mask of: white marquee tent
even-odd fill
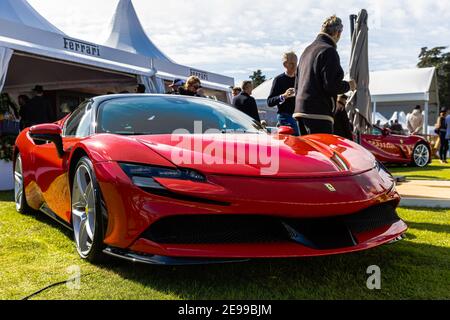
[[[110,26],[110,33],[109,37],[105,43],[107,46],[138,54],[149,57],[151,57],[166,61],[172,61],[149,39],[140,22],[131,0],[120,0]]]
[[[87,87],[121,87],[135,85],[139,80],[148,85],[153,92],[162,92],[165,88],[156,79],[186,78],[193,74],[201,76],[205,87],[227,92],[234,83],[232,78],[175,64],[156,48],[144,33],[130,0],[119,2],[112,27],[112,32],[108,43],[117,47],[113,48],[76,39],[65,34],[45,19],[24,0],[0,0],[0,90],[11,92],[25,92],[37,84],[43,85],[46,90],[60,90]],[[141,45],[154,47],[154,51],[145,51]],[[124,35],[128,33],[128,39]]]
[[[136,54],[147,57],[152,58],[152,64],[156,71],[156,78],[169,81],[179,78],[184,79],[192,75],[198,76],[201,79],[203,87],[216,90],[230,92],[230,86],[234,86],[234,81],[232,78],[177,64],[165,55],[149,38],[143,28],[131,0],[120,0],[117,7],[110,26],[110,35],[105,45]]]
[[[433,123],[438,113],[439,103],[438,81],[435,68],[418,68],[414,69],[408,69],[371,72],[370,87],[374,113],[378,110],[388,110],[408,113],[413,110],[411,108],[416,105],[420,105],[424,107],[424,132],[428,132],[428,125]]]
[[[415,105],[422,105],[425,110],[425,119],[424,124],[433,122],[436,119],[430,119],[430,114],[435,115],[439,106],[439,98],[437,78],[435,68],[418,68],[411,69],[370,72],[370,89],[373,106],[373,114],[381,113],[385,117],[390,118],[395,111],[409,113]],[[271,79],[262,84],[253,91],[253,95],[257,102],[259,107],[263,109],[267,107],[266,100],[270,93],[273,80]]]

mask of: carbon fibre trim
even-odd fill
[[[136,253],[121,249],[108,247],[102,251],[108,255],[130,261],[138,263],[148,264],[153,265],[164,265],[168,266],[187,265],[196,265],[219,264],[245,262],[249,261],[249,259],[202,259],[170,257],[153,255],[143,254]]]

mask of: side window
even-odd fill
[[[90,135],[91,123],[91,109],[89,105],[81,118],[81,119],[77,128],[75,136],[81,138],[86,137]]]
[[[88,103],[84,103],[77,109],[73,113],[67,121],[64,130],[64,136],[68,137],[72,137],[79,136],[84,131],[89,131],[89,125],[85,122],[89,123],[90,117],[90,112],[87,112]]]

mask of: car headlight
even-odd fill
[[[378,170],[379,172],[383,172],[383,173],[388,175],[393,178],[393,176],[390,171],[386,168],[384,164],[378,161],[376,161],[375,166]]]
[[[385,166],[381,162],[377,161],[376,162],[375,167],[376,167],[381,177],[386,183],[390,183],[391,185],[389,189],[391,190],[396,187],[396,182],[395,178]]]
[[[206,179],[204,175],[194,170],[188,169],[178,169],[133,164],[123,163],[119,163],[123,171],[129,176],[132,181],[134,185],[144,188],[159,189],[165,189],[162,185],[157,182],[154,178],[163,178],[183,180],[188,180],[196,182],[206,182]]]

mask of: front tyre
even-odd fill
[[[94,263],[100,262],[104,256],[102,252],[104,248],[103,239],[103,231],[102,206],[100,189],[95,176],[92,163],[89,158],[83,157],[78,162],[74,175],[71,195],[72,223],[75,243],[80,257]]]
[[[428,147],[425,143],[421,142],[416,145],[413,151],[412,160],[412,165],[417,167],[421,167],[421,168],[426,166],[429,164],[431,155],[430,151]]]
[[[16,157],[14,168],[14,198],[16,207],[16,211],[23,214],[28,212],[30,209],[27,203],[25,195],[25,190],[23,174],[23,166],[22,159],[20,153]]]

